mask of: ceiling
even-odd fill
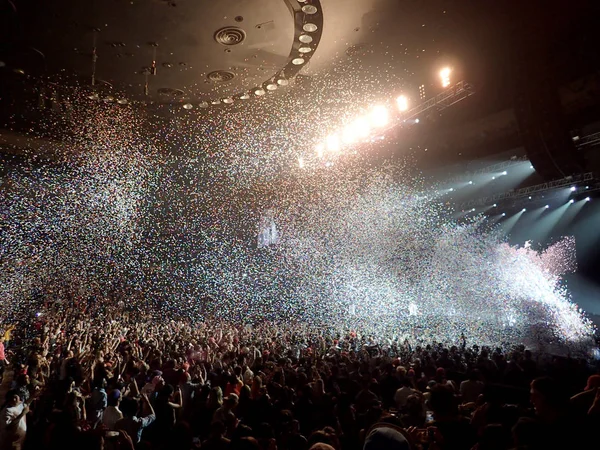
[[[0,70],[61,85],[92,86],[100,97],[167,104],[175,103],[222,107],[224,99],[236,101],[246,92],[251,97],[261,97],[254,92],[271,84],[272,91],[290,90],[295,75],[316,76],[335,73],[335,69],[350,59],[360,58],[372,75],[386,81],[394,78],[416,76],[425,68],[431,73],[434,64],[444,60],[457,61],[458,46],[465,23],[464,9],[440,0],[421,2],[390,0],[303,0],[201,0],[108,0],[104,1],[48,0],[41,2],[22,0],[0,0],[2,16],[2,44],[0,48]],[[314,23],[317,30],[306,32],[305,23]],[[304,60],[298,64],[292,63],[297,57]],[[277,83],[282,78],[288,82]]]

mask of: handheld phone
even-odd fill
[[[427,411],[425,420],[426,424],[430,424],[433,423],[434,420],[433,413],[432,411]]]

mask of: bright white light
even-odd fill
[[[448,87],[450,84],[450,79],[451,69],[449,68],[445,68],[440,71],[440,76],[442,83],[442,87]]]
[[[418,119],[415,119],[415,123],[418,123],[416,124],[420,123],[420,119],[416,118]]]
[[[347,125],[344,129],[342,133],[342,141],[347,144],[350,144],[355,143],[358,137],[357,131],[355,127],[351,125]]]
[[[586,197],[585,201],[586,200],[587,201],[591,201],[591,198],[590,197]]]
[[[471,212],[475,212],[476,210],[477,209],[473,208],[472,207]]]
[[[530,196],[527,198],[530,200],[533,198]]]
[[[298,162],[299,168],[303,169],[305,167],[303,158],[302,157],[298,157]]]
[[[502,216],[506,216],[506,213],[502,213]]]
[[[572,192],[576,191],[576,187],[574,186],[570,188],[571,193]]]
[[[507,175],[507,171],[503,171],[502,174],[503,175]]]
[[[326,146],[328,151],[332,152],[336,152],[340,150],[340,143],[339,138],[336,134],[332,134],[327,137],[326,142]]]
[[[472,185],[473,183],[473,181],[469,181],[469,183],[467,184]]]
[[[315,150],[317,154],[318,157],[321,158],[323,157],[324,149],[324,145],[322,144],[320,144],[316,146]]]
[[[409,315],[416,315],[418,311],[418,308],[416,304],[411,302],[408,307],[409,313]]]
[[[530,165],[530,169],[534,169],[534,166],[532,165]]]
[[[526,208],[524,208],[523,207],[522,212],[526,212]]]
[[[455,190],[452,188],[449,189],[450,193],[451,192]]]
[[[409,106],[408,102],[408,98],[404,95],[400,95],[397,99],[397,104],[399,111],[404,112],[408,110]]]
[[[40,317],[41,316],[41,312],[37,312],[36,315],[36,317]]]
[[[370,133],[370,126],[368,121],[364,118],[358,118],[353,122],[351,126],[353,127],[357,136],[361,138],[367,138]]]
[[[575,203],[574,202],[574,200],[572,199],[568,202],[571,204]]]
[[[378,127],[382,127],[388,124],[389,120],[389,116],[388,112],[386,108],[382,106],[376,106],[372,111],[370,115],[370,119],[373,126]]]
[[[494,176],[493,175],[492,180],[495,180],[497,178]]]
[[[493,207],[497,207],[497,204],[493,204]]]
[[[546,204],[545,209],[547,209],[551,206],[547,205]]]

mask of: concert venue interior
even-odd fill
[[[104,424],[105,409],[93,409],[94,383],[119,379],[155,382],[175,370],[211,390],[242,371],[242,385],[249,385],[244,369],[259,371],[254,354],[278,364],[287,356],[295,373],[323,347],[323,358],[352,365],[358,354],[391,358],[407,370],[428,358],[421,349],[464,352],[473,345],[518,365],[523,351],[562,361],[577,357],[592,375],[599,358],[597,327],[600,323],[600,63],[594,29],[599,6],[585,0],[476,2],[373,0],[173,0],[47,1],[0,0],[0,329],[4,411],[28,407],[10,399],[20,376],[31,374],[31,349],[48,370],[26,419],[28,433],[0,430],[0,450],[11,438],[15,448],[67,448],[68,443],[37,439],[30,430],[44,430],[41,399],[57,393],[50,388],[53,377],[60,381],[73,358],[95,375],[75,380],[87,425],[69,429],[78,445],[103,423],[104,446],[165,449],[181,423],[190,423],[190,441],[176,440],[181,448],[228,448],[254,437],[258,448],[311,448],[315,428],[298,420],[307,445],[293,447],[275,424],[269,445],[258,434],[269,433],[239,410],[226,410],[221,421],[195,422],[194,395],[176,393],[161,411],[159,388],[150,387],[148,406],[128,388],[105,388],[110,393],[138,401],[140,409],[154,406],[158,425],[134,431]],[[472,442],[451,444],[452,436],[425,423],[416,427],[393,425],[413,448],[484,448],[482,430]],[[371,422],[364,418],[362,438],[336,428],[334,449],[368,448]],[[230,428],[226,412],[255,432],[241,438]],[[465,368],[455,380],[455,398],[474,367],[461,352]],[[388,401],[381,393],[382,409],[399,417],[407,403]],[[161,417],[180,400],[171,429]],[[516,399],[526,405],[531,376]],[[518,445],[513,438],[497,448],[538,448]],[[132,368],[147,349],[146,369]],[[600,401],[597,394],[590,413],[597,420]],[[112,377],[95,374],[100,364]],[[333,389],[319,365],[326,390]],[[583,389],[573,381],[572,395]],[[274,410],[277,397],[269,387]]]

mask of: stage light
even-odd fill
[[[473,184],[473,181],[469,181],[468,184],[471,185]]]
[[[493,175],[492,180],[495,180],[497,178],[494,176]]]
[[[590,200],[591,202],[591,198],[590,197],[586,197],[585,200],[589,202]]]
[[[575,203],[574,202],[574,200],[572,199],[568,202],[571,204]]]
[[[576,191],[576,187],[574,186],[570,188],[571,193],[572,192]]]
[[[496,205],[494,202],[493,207],[497,207],[497,203]]]
[[[534,169],[534,166],[532,165],[530,165],[530,169]]]
[[[342,141],[347,144],[351,144],[355,142],[357,138],[357,132],[355,128],[351,125],[347,125],[344,129],[342,133]]]
[[[326,142],[327,150],[331,152],[335,152],[339,151],[340,147],[339,137],[335,134],[331,135],[329,135],[326,140]]]
[[[362,138],[366,138],[370,133],[370,128],[369,124],[367,120],[363,118],[359,118],[354,121],[352,126],[355,130],[356,135]]]
[[[530,200],[533,198],[530,196],[527,198]]]
[[[526,208],[524,208],[523,207],[522,212],[526,212]]]
[[[589,186],[585,186],[585,189],[589,189]]]
[[[442,87],[447,88],[450,84],[450,79],[451,69],[449,68],[445,68],[440,71],[440,76],[442,83]]]
[[[454,191],[454,188],[450,188],[449,191],[452,192]]]
[[[420,119],[418,117],[416,120],[415,118],[415,123],[418,123],[416,124],[420,123]]]
[[[476,210],[477,209],[473,208],[472,207],[471,212],[475,212]]]
[[[503,218],[505,215],[506,217],[506,213],[502,213]]]
[[[502,174],[503,175],[507,175],[507,171],[503,171]]]
[[[548,209],[550,206],[549,205],[545,205],[545,209]]]
[[[321,158],[323,157],[324,147],[324,145],[322,144],[318,144],[320,145],[317,145],[315,150],[317,154],[318,157]]]
[[[404,112],[408,110],[408,98],[404,95],[400,95],[397,99],[397,104],[399,111]]]
[[[388,112],[386,108],[382,106],[376,106],[372,111],[370,115],[370,119],[373,126],[378,127],[382,127],[388,124],[389,120],[389,116]]]

